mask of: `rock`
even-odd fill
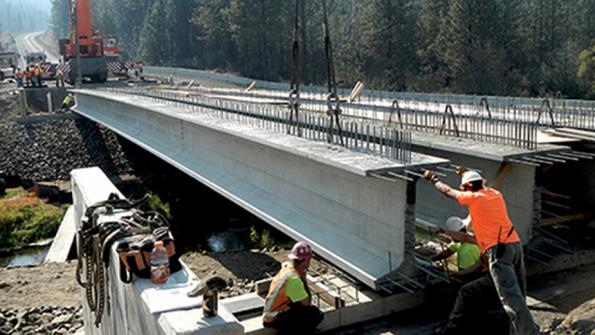
[[[50,313],[46,312],[41,315],[41,321],[44,323],[49,323],[54,319],[54,315]]]
[[[556,334],[565,334],[588,335],[595,334],[595,299],[593,299],[579,306],[570,312],[565,319],[553,333]]]
[[[63,324],[69,322],[70,318],[70,315],[66,314],[65,314],[55,317],[49,325],[50,329],[54,329],[57,328]]]
[[[1,283],[0,281],[0,289],[10,288],[11,284],[7,282],[2,281]]]

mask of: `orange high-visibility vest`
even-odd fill
[[[266,298],[265,299],[265,303],[263,317],[265,323],[269,323],[275,320],[278,315],[289,310],[291,300],[284,294],[287,284],[292,277],[300,277],[291,263],[287,262],[284,263],[282,268],[279,272],[273,279]]]
[[[457,199],[460,204],[468,207],[472,219],[473,227],[476,239],[480,248],[481,253],[485,253],[486,250],[500,243],[505,244],[519,242],[520,239],[508,215],[506,204],[501,193],[495,189],[491,188],[485,188],[476,192],[459,192]]]

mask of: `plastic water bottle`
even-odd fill
[[[164,246],[163,241],[157,241],[154,243],[154,247],[151,253],[151,282],[155,284],[162,284],[168,281],[169,273],[169,260],[166,249]]]

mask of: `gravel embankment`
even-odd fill
[[[17,122],[18,112],[18,104],[16,95],[0,94],[0,174],[2,173],[36,181],[59,180],[67,180],[72,169],[91,166],[99,166],[109,175],[117,175],[130,171],[129,163],[125,156],[119,139],[116,135],[104,128],[84,119],[70,120],[63,120],[24,125]]]

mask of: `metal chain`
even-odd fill
[[[302,133],[299,121],[299,99],[300,95],[299,80],[299,16],[299,10],[300,0],[295,0],[293,35],[292,69],[292,77],[290,87],[288,106],[290,111],[289,116],[289,121],[287,130],[287,134],[291,134],[292,127],[297,128],[298,137],[302,137]],[[294,122],[294,115],[295,117],[295,125]]]
[[[328,88],[327,101],[327,106],[328,108],[327,113],[329,116],[329,124],[327,136],[327,140],[330,144],[333,142],[334,132],[334,123],[336,123],[340,144],[344,145],[343,137],[339,115],[341,114],[340,101],[337,92],[335,73],[332,49],[328,24],[328,20],[326,4],[326,0],[322,0],[323,12],[323,23],[325,46],[325,51],[327,70],[327,84]]]

